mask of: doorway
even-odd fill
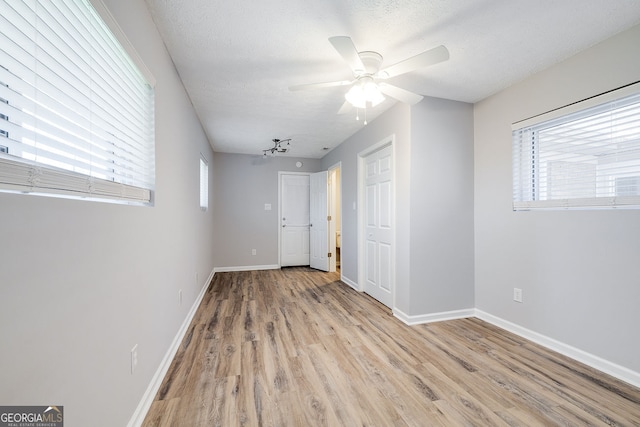
[[[342,229],[341,176],[341,163],[337,163],[327,171],[316,173],[299,173],[279,172],[279,265],[283,267],[308,265],[322,271],[335,272],[339,266],[343,254],[341,233]]]
[[[330,237],[329,246],[330,251],[333,255],[330,261],[330,271],[337,271],[341,267],[342,247],[342,208],[341,185],[341,164],[340,162],[328,169],[329,179],[328,187],[329,193],[329,214],[331,218],[329,234]]]

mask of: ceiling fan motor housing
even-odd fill
[[[360,58],[365,68],[362,73],[356,74],[356,78],[365,75],[375,75],[379,70],[383,60],[383,57],[379,53],[371,51],[365,51],[357,53]]]

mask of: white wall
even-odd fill
[[[260,268],[278,266],[278,233],[279,229],[278,210],[278,172],[316,172],[320,170],[320,160],[278,156],[264,158],[260,155],[214,153],[214,188],[216,197],[214,204],[216,231],[216,268],[220,270],[255,267]],[[295,165],[298,160],[304,165],[299,169]],[[271,210],[265,210],[265,204],[271,204]],[[256,256],[252,255],[252,249],[256,249]]]
[[[0,193],[0,361],[0,401],[4,405],[32,405],[55,404],[64,406],[66,426],[123,426],[128,422],[179,328],[213,268],[213,211],[203,212],[199,209],[199,153],[212,160],[213,153],[170,59],[142,0],[105,0],[106,4],[157,80],[156,93],[156,194],[154,207],[141,207]],[[130,374],[130,350],[136,343],[139,349],[139,363],[135,374]],[[179,306],[178,289],[183,289],[183,304]]]
[[[640,79],[640,26],[637,26],[532,77],[477,104],[474,109],[475,121],[475,277],[476,307],[485,312],[636,372],[640,372],[640,341],[637,328],[640,323],[640,211],[636,210],[512,212],[511,123],[604,92]],[[512,300],[514,286],[523,289],[523,304]]]

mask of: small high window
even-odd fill
[[[206,211],[208,208],[208,183],[209,179],[208,168],[208,163],[202,156],[200,159],[200,206],[203,211]]]

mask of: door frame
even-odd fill
[[[282,246],[282,228],[281,224],[282,212],[282,175],[305,175],[309,176],[312,174],[309,172],[298,172],[278,171],[278,215],[276,223],[276,227],[278,228],[277,237],[278,235],[278,268],[282,268],[281,262]]]
[[[366,157],[387,146],[391,146],[392,150],[392,186],[393,196],[391,202],[392,243],[391,268],[391,284],[392,304],[391,308],[395,307],[396,293],[396,234],[397,230],[396,219],[396,185],[397,179],[395,135],[391,135],[359,152],[357,156],[357,230],[358,264],[358,290],[364,293],[366,280],[365,273],[365,263],[366,229],[365,219],[366,169]]]
[[[337,171],[340,178],[337,186],[334,186],[333,182],[328,188],[329,193],[330,213],[332,216],[332,220],[329,227],[330,237],[329,249],[333,255],[332,259],[330,262],[330,271],[334,273],[337,269],[336,262],[337,250],[336,233],[336,222],[334,218],[336,211],[334,204],[337,197],[339,200],[339,214],[341,221],[341,232],[343,227],[342,227],[344,208],[342,201],[342,162],[340,161],[329,167],[328,170],[330,180],[332,180],[335,173]],[[343,268],[340,269],[341,281],[343,278]],[[341,260],[343,259],[344,255],[343,247],[341,250]],[[334,188],[336,188],[337,194],[334,194]]]

